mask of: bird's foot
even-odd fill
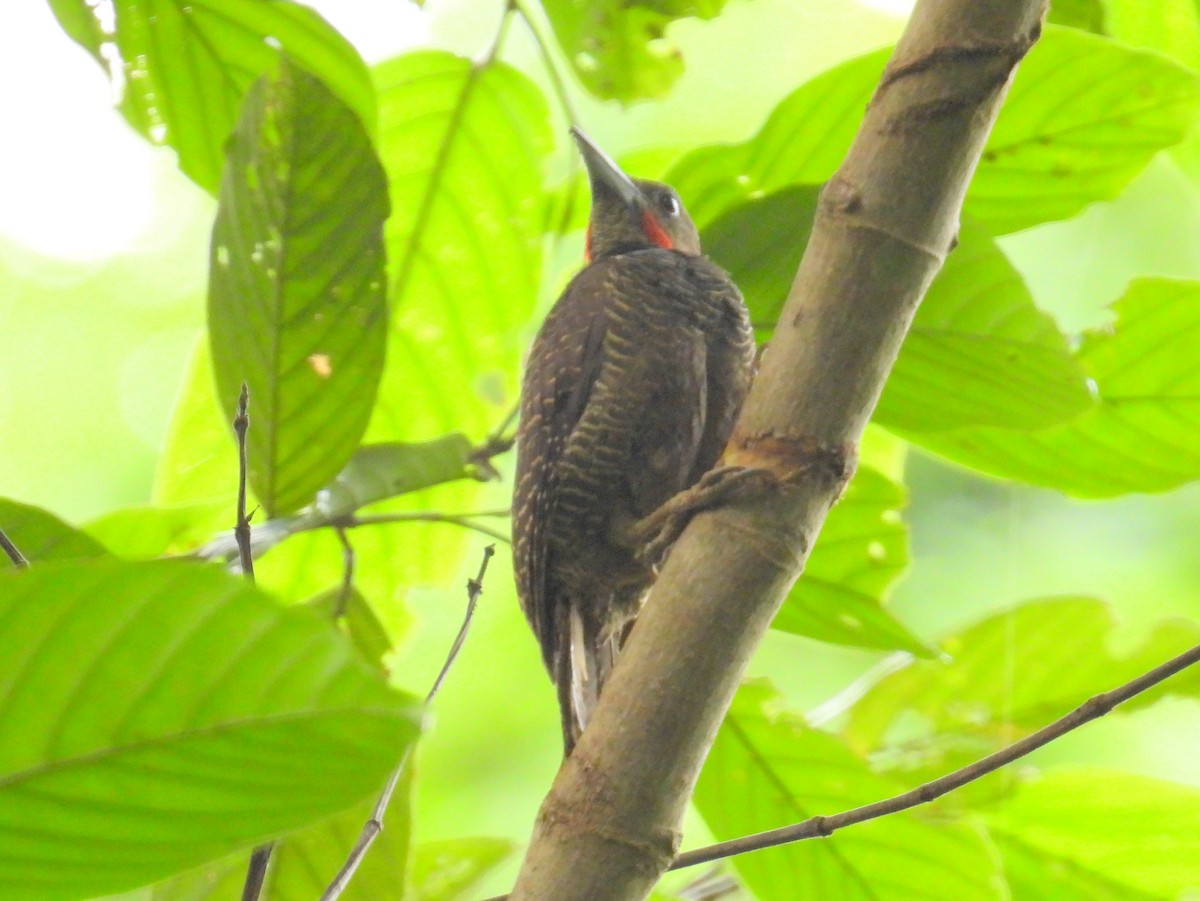
[[[624,532],[623,538],[628,545],[636,549],[639,558],[652,567],[657,567],[695,514],[720,506],[738,493],[760,489],[775,480],[767,470],[735,466],[723,466],[708,472],[693,486],[678,493],[650,514],[630,524]]]

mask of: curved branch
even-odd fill
[[[853,469],[856,447],[919,302],[953,242],[962,201],[1015,66],[1039,35],[1045,0],[919,0],[846,159],[823,192],[809,243],[779,325],[722,462],[764,470],[775,476],[775,488],[694,518],[674,547],[618,661],[590,724],[544,800],[512,898],[518,901],[639,901],[675,859],[679,824],[704,759],[753,651],[805,561],[828,511]]]

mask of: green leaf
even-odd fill
[[[336,617],[350,639],[366,661],[382,672],[386,672],[384,657],[392,648],[392,639],[360,591],[352,585],[346,591],[340,586],[329,589],[309,600],[306,605],[324,619],[331,621]]]
[[[1105,33],[1105,13],[1104,0],[1052,0],[1047,20],[1051,24],[1066,26],[1101,34]]]
[[[808,727],[798,717],[778,710],[778,695],[764,682],[743,684],[709,753],[694,796],[698,809],[718,841],[800,821],[814,815],[835,813],[897,794],[901,786],[877,774],[834,736]],[[977,831],[965,824],[929,819],[919,813],[905,812],[858,825],[823,841],[804,841],[732,858],[740,877],[760,901],[802,898],[872,899],[917,898],[994,899],[1000,875],[991,850]]]
[[[831,510],[802,575],[790,593],[772,624],[773,628],[829,642],[879,649],[903,649],[925,657],[929,649],[881,606],[889,589],[909,566],[908,531],[899,514],[907,499],[903,487],[870,467],[860,466],[839,502]]]
[[[1021,65],[967,195],[966,210],[998,235],[1075,215],[1089,203],[1114,198],[1159,151],[1179,143],[1189,131],[1200,106],[1200,77],[1154,53],[1140,52],[1111,41],[1072,29],[1050,28]]]
[[[1121,885],[1053,855],[1046,854],[1028,846],[1019,838],[992,830],[989,835],[1001,856],[1012,901],[1143,901],[1168,900],[1166,895],[1150,894]]]
[[[105,547],[87,534],[74,528],[41,508],[7,499],[0,499],[0,528],[29,562],[107,557],[109,552]],[[0,551],[0,570],[10,568],[8,558]]]
[[[232,507],[224,504],[190,504],[170,507],[141,506],[119,509],[103,515],[84,525],[86,533],[100,542],[114,554],[126,559],[151,559],[169,554],[187,553],[195,549],[198,542],[195,538],[197,530],[209,535],[213,521],[223,514],[233,520]]]
[[[1137,0],[1102,0],[1109,33],[1114,37],[1132,46],[1157,51],[1192,69],[1200,68],[1200,11],[1195,0],[1162,0],[1148,5]]]
[[[153,503],[160,506],[212,505],[215,510],[225,506],[220,513],[215,512],[211,524],[199,523],[185,536],[194,544],[200,544],[217,530],[231,527],[237,491],[238,462],[236,445],[230,433],[231,419],[227,419],[215,396],[215,381],[208,338],[200,336],[185,367],[181,385],[168,425],[163,450],[159,457],[151,498]]]
[[[13,899],[75,898],[120,890],[149,882],[330,815],[376,791],[416,733],[419,712],[412,700],[389,689],[327,625],[307,611],[281,609],[249,584],[210,567],[170,561],[138,563],[96,562],[43,565],[15,574],[0,574],[0,615],[12,652],[0,657],[4,721],[22,724],[0,735],[0,896]]]
[[[311,901],[318,898],[342,866],[368,818],[372,815],[377,800],[373,797],[329,819],[283,837],[275,845],[260,901]],[[402,901],[411,834],[411,777],[402,777],[386,811],[383,830],[378,834],[347,888],[338,896],[344,901]],[[150,901],[239,901],[247,869],[248,854],[231,855],[209,866],[170,879],[153,887]]]
[[[1091,696],[1112,689],[1200,642],[1200,627],[1181,620],[1162,621],[1139,645],[1119,653],[1111,649],[1122,634],[1109,605],[1083,597],[1031,601],[987,618],[958,634],[945,637],[938,644],[946,656],[939,660],[912,661],[881,679],[852,707],[843,736],[863,755],[896,748],[894,764],[911,771],[914,782],[989,753],[1069,712]],[[1200,697],[1200,672],[1189,671],[1119,707],[1123,712],[1149,705],[1167,693]]]
[[[596,97],[624,101],[664,96],[685,69],[680,50],[666,36],[666,29],[677,19],[691,17],[707,20],[718,16],[726,0],[602,0],[590,3],[578,3],[571,0],[544,0],[543,7],[564,53],[584,87]]]
[[[1073,869],[1119,888],[1111,897],[1176,899],[1200,888],[1200,789],[1123,772],[1092,769],[1068,769],[1048,773],[1021,788],[1015,795],[987,814],[988,828],[1049,862],[1055,870]]]
[[[542,93],[524,76],[501,62],[477,64],[444,52],[421,51],[388,61],[375,69],[380,101],[380,153],[388,176],[394,212],[386,227],[393,316],[386,373],[370,435],[372,441],[420,441],[459,430],[473,436],[489,433],[517,401],[516,376],[530,318],[538,299],[545,206],[541,170],[550,145],[548,113]]]
[[[696,225],[703,229],[725,210],[795,185],[814,185],[827,181],[841,162],[861,122],[865,109],[891,53],[890,47],[849,60],[813,78],[779,102],[755,137],[743,143],[701,147],[686,155],[671,168],[664,180],[677,189]]]
[[[463,901],[476,891],[478,883],[508,857],[514,849],[513,843],[503,839],[477,837],[479,838],[460,838],[422,843],[414,848],[410,872],[413,901]]]
[[[1157,152],[1182,141],[1200,105],[1200,78],[1157,54],[1137,51],[1106,39],[1071,29],[1049,27],[1022,63],[989,140],[966,199],[965,212],[992,234],[1002,234],[1074,215],[1090,203],[1115,197]],[[890,52],[882,50],[844,63],[810,81],[780,103],[756,136],[744,144],[699,148],[675,165],[667,179],[681,194],[698,226],[708,225],[723,209],[791,185],[824,182],[835,172],[857,130]]]
[[[397,442],[363,446],[356,451],[342,471],[318,496],[315,512],[329,519],[346,515],[370,504],[444,483],[472,477],[471,460],[476,448],[465,435],[453,433],[437,439],[415,444]]]
[[[477,440],[492,432],[516,405],[521,356],[529,339],[529,322],[538,300],[547,199],[541,175],[551,144],[548,108],[538,88],[514,69],[497,62],[476,64],[444,52],[417,52],[390,61],[375,69],[380,100],[380,144],[395,211],[386,228],[393,316],[387,355],[388,363],[368,437],[371,442],[417,442],[459,431]],[[405,585],[443,580],[465,548],[463,531],[454,527],[405,525],[378,538],[393,543],[387,565]],[[373,510],[380,513],[431,510],[466,513],[482,504],[481,486],[462,481],[386,503]],[[405,553],[396,555],[394,542],[403,542]]]
[[[240,384],[247,383],[250,391],[249,474],[258,498],[272,516],[299,509],[347,463],[366,427],[383,367],[387,325],[383,223],[389,213],[385,177],[361,123],[322,83],[285,60],[278,70],[263,76],[251,89],[228,149],[229,164],[222,181],[210,270],[208,323],[219,399],[230,419],[235,413]]]
[[[1095,399],[1083,414],[1063,425],[1032,432],[980,428],[907,435],[914,441],[949,458],[992,475],[1046,487],[1079,497],[1110,497],[1131,492],[1164,492],[1200,477],[1200,361],[1194,351],[1194,334],[1200,327],[1200,283],[1162,279],[1141,279],[1131,284],[1125,296],[1114,305],[1116,324],[1087,333],[1076,358],[1095,384]]]
[[[178,153],[181,170],[202,187],[215,194],[223,165],[223,145],[234,125],[242,100],[252,81],[278,61],[281,51],[320,79],[371,128],[376,104],[366,67],[354,48],[312,9],[284,0],[124,0],[104,4],[89,0],[49,0],[64,30],[88,51],[110,77],[121,111],[132,126],[154,143],[170,145]]]
[[[1026,285],[996,244],[978,225],[966,220],[961,227],[959,244],[933,282],[916,315],[873,418],[882,425],[912,431],[942,430],[967,424],[1033,428],[1061,422],[1086,409],[1090,400],[1083,372],[1051,318],[1036,308]],[[727,268],[746,296],[753,320],[764,333],[777,320],[793,280],[810,230],[817,199],[816,187],[796,186],[735,207],[715,220],[704,232],[704,246],[713,259]]]

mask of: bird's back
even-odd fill
[[[705,259],[662,249],[643,249],[612,256],[586,267],[568,286],[542,327],[530,353],[523,386],[513,516],[514,557],[520,601],[540,643],[544,660],[560,689],[565,729],[587,712],[564,709],[593,702],[623,635],[654,573],[616,534],[620,527],[641,518],[693,483],[716,462],[748,387],[753,357],[753,336],[742,299],[727,275]],[[580,655],[607,658],[592,661],[591,691],[569,690],[562,682],[588,680]]]

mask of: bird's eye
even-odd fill
[[[663,192],[659,198],[659,206],[661,211],[666,215],[672,217],[679,215],[680,211],[680,203],[677,197],[671,192]]]

